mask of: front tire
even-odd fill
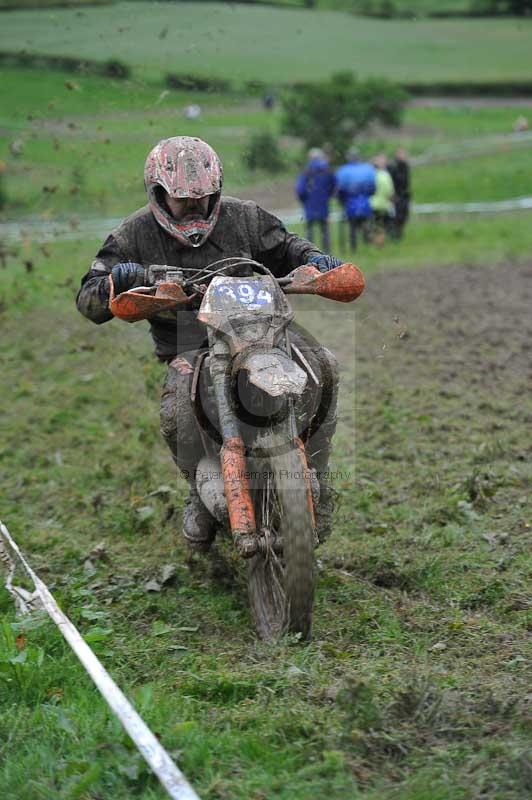
[[[248,586],[251,609],[259,637],[266,639],[286,633],[298,634],[303,639],[310,639],[314,598],[314,559],[315,531],[313,510],[309,505],[308,470],[303,452],[285,437],[270,429],[259,434],[254,446],[262,455],[261,459],[253,458],[253,467],[259,477],[255,482],[253,491],[257,526],[263,535],[261,551],[248,562]],[[275,545],[282,541],[282,551]]]

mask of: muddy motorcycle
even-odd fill
[[[114,315],[131,322],[174,310],[178,304],[202,300],[197,317],[206,327],[209,346],[199,351],[191,379],[191,399],[205,452],[196,469],[197,490],[205,506],[229,534],[238,554],[246,560],[250,604],[258,634],[264,639],[287,632],[310,638],[314,593],[315,508],[319,498],[319,483],[306,461],[305,432],[298,433],[295,409],[309,379],[317,380],[303,354],[289,342],[288,327],[294,315],[286,296],[292,294],[317,295],[342,302],[352,302],[364,289],[364,278],[356,266],[346,263],[324,275],[311,265],[301,266],[284,278],[276,279],[266,267],[249,259],[230,258],[198,270],[185,271],[174,267],[155,265],[148,268],[148,286],[136,288],[115,297],[111,289],[110,309]],[[234,277],[234,273],[248,273],[245,277]]]

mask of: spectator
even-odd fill
[[[523,115],[519,115],[516,119],[514,123],[512,128],[513,132],[518,133],[528,131],[529,127],[528,119]]]
[[[202,111],[200,106],[196,104],[192,104],[185,106],[183,111],[184,117],[187,119],[194,120],[198,119],[201,115]]]
[[[347,162],[336,171],[337,194],[349,224],[350,240],[351,249],[355,251],[357,243],[357,230],[363,227],[365,236],[369,234],[366,225],[372,213],[370,198],[375,193],[375,169],[372,164],[361,161],[358,149],[353,147],[347,152]]]
[[[411,194],[410,185],[410,168],[407,158],[406,151],[402,148],[397,148],[394,161],[390,164],[389,169],[393,182],[395,193],[394,203],[395,209],[395,213],[394,222],[392,230],[394,238],[399,239],[403,236],[404,228],[409,216],[409,210]]]
[[[376,185],[375,193],[370,197],[370,203],[373,213],[373,241],[377,244],[383,244],[386,234],[391,232],[394,216],[394,185],[390,174],[387,168],[388,162],[385,154],[378,154],[372,161],[376,171],[376,177],[375,181]]]
[[[313,235],[315,222],[321,228],[321,241],[323,250],[328,251],[330,242],[328,218],[329,214],[329,201],[334,191],[336,183],[335,178],[323,151],[318,148],[312,148],[308,154],[308,161],[304,170],[297,178],[295,189],[297,195],[304,208],[306,223],[306,236],[311,241],[315,241]]]

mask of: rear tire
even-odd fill
[[[258,531],[268,529],[282,542],[282,553],[277,553],[271,548],[254,556],[248,563],[248,586],[251,609],[259,637],[266,639],[288,633],[298,634],[304,639],[310,639],[314,596],[314,556],[315,534],[313,514],[308,502],[307,477],[302,465],[301,453],[295,445],[276,432],[269,430],[258,435],[255,447],[267,456],[259,459],[253,458],[253,468],[260,477],[253,492]]]

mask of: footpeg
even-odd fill
[[[258,552],[258,540],[256,535],[247,533],[242,534],[236,533],[233,536],[234,541],[237,552],[242,558],[247,559],[252,557]]]

